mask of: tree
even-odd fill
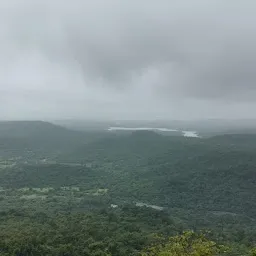
[[[225,254],[229,249],[223,246],[219,246],[214,242],[210,240],[203,234],[197,234],[192,231],[185,231],[182,235],[176,236],[169,238],[167,242],[161,243],[148,249],[142,253],[142,256],[212,256],[221,255]]]
[[[250,251],[250,256],[256,256],[256,247],[254,248]]]

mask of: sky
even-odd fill
[[[256,0],[250,0],[92,0],[2,0],[0,4],[0,119],[155,119],[197,119],[220,118],[256,118]]]

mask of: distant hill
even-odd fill
[[[131,133],[114,133],[110,132],[98,133],[72,131],[52,124],[41,122],[11,122],[0,125],[3,134],[10,137],[0,137],[0,156],[25,156],[24,158],[34,159],[38,157],[56,160],[56,165],[24,167],[19,177],[16,173],[7,172],[1,178],[9,183],[16,181],[15,185],[28,183],[32,186],[44,186],[48,184],[60,184],[60,177],[65,177],[65,184],[88,187],[95,183],[97,187],[108,189],[110,197],[114,200],[143,202],[169,208],[173,207],[211,211],[218,211],[255,216],[256,212],[256,135],[243,134],[221,135],[206,139],[196,138],[187,138],[180,136],[164,136],[151,131],[135,131]],[[77,167],[63,167],[62,163],[83,163]],[[86,169],[82,164],[94,166],[85,174]]]
[[[256,134],[239,134],[233,133],[235,134],[225,134],[214,136],[208,139],[207,142],[213,144],[222,145],[223,147],[225,146],[231,149],[236,150],[249,150],[256,149]]]
[[[38,121],[1,121],[0,124],[0,137],[22,137],[43,136],[59,136],[62,134],[71,134],[69,133],[72,132],[65,128],[58,125],[55,125],[48,122]]]
[[[106,134],[111,135],[105,131],[85,131],[87,132],[71,130],[67,128],[47,122],[39,121],[0,121],[0,156],[11,157],[24,156],[32,158],[35,158],[46,155],[51,157],[69,152],[73,152],[76,148],[80,148],[85,144],[95,141],[103,137],[107,137]]]
[[[224,135],[206,139],[163,136],[150,131],[137,131],[127,135],[117,135],[111,138],[105,138],[83,146],[63,158],[73,161],[89,161],[101,166],[105,166],[102,170],[102,176],[106,170],[109,174],[109,179],[113,180],[114,185],[104,177],[102,181],[109,189],[117,197],[121,192],[123,197],[162,206],[194,209],[212,211],[225,211],[252,216],[256,214],[255,201],[256,189],[256,135]],[[102,182],[99,177],[98,182]]]
[[[74,148],[78,145],[81,145],[91,138],[83,132],[69,130],[63,127],[46,122],[38,121],[9,121],[7,122],[0,122],[0,156],[7,156],[11,157],[16,156],[26,156],[35,157],[46,154],[52,156],[54,152],[66,152]]]

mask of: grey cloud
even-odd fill
[[[0,20],[2,34],[0,40],[0,88],[9,91],[8,99],[12,98],[11,94],[16,90],[16,99],[23,100],[24,94],[23,90],[31,90],[31,94],[26,98],[28,102],[40,102],[41,109],[47,104],[52,105],[55,100],[61,111],[65,104],[77,104],[71,112],[86,108],[90,101],[91,106],[108,109],[115,112],[113,105],[118,104],[123,111],[135,113],[137,108],[154,106],[158,113],[167,113],[166,109],[173,114],[187,116],[186,110],[189,101],[193,102],[195,110],[207,105],[214,115],[216,104],[224,103],[237,104],[255,100],[256,94],[256,50],[256,17],[254,11],[256,7],[255,1],[221,0],[172,0],[149,1],[143,0],[99,0],[91,1],[85,0],[61,1],[57,0],[33,1],[6,0],[1,3]],[[187,104],[181,111],[179,103]],[[126,107],[131,101],[135,101],[132,107]],[[236,108],[242,108],[236,104]]]

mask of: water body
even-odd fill
[[[155,210],[162,211],[164,210],[164,207],[159,206],[155,205],[146,204],[146,203],[137,202],[134,204],[138,207],[144,207],[151,208]],[[113,208],[118,208],[118,205],[114,204],[111,204],[110,207]]]
[[[138,207],[146,207],[154,209],[160,211],[161,211],[165,208],[155,205],[151,205],[144,203],[137,202],[135,205]]]
[[[173,129],[161,128],[157,128],[141,127],[132,128],[126,127],[110,127],[109,126],[108,131],[116,131],[121,130],[128,131],[147,130],[157,131],[170,132],[177,132],[178,130]]]
[[[194,137],[198,138],[199,137],[196,131],[182,131],[184,137]]]
[[[149,130],[153,131],[170,132],[177,132],[180,130],[174,129],[164,128],[140,127],[110,127],[109,126],[108,131],[142,131]],[[186,137],[199,137],[197,132],[195,131],[182,131],[183,136]]]

